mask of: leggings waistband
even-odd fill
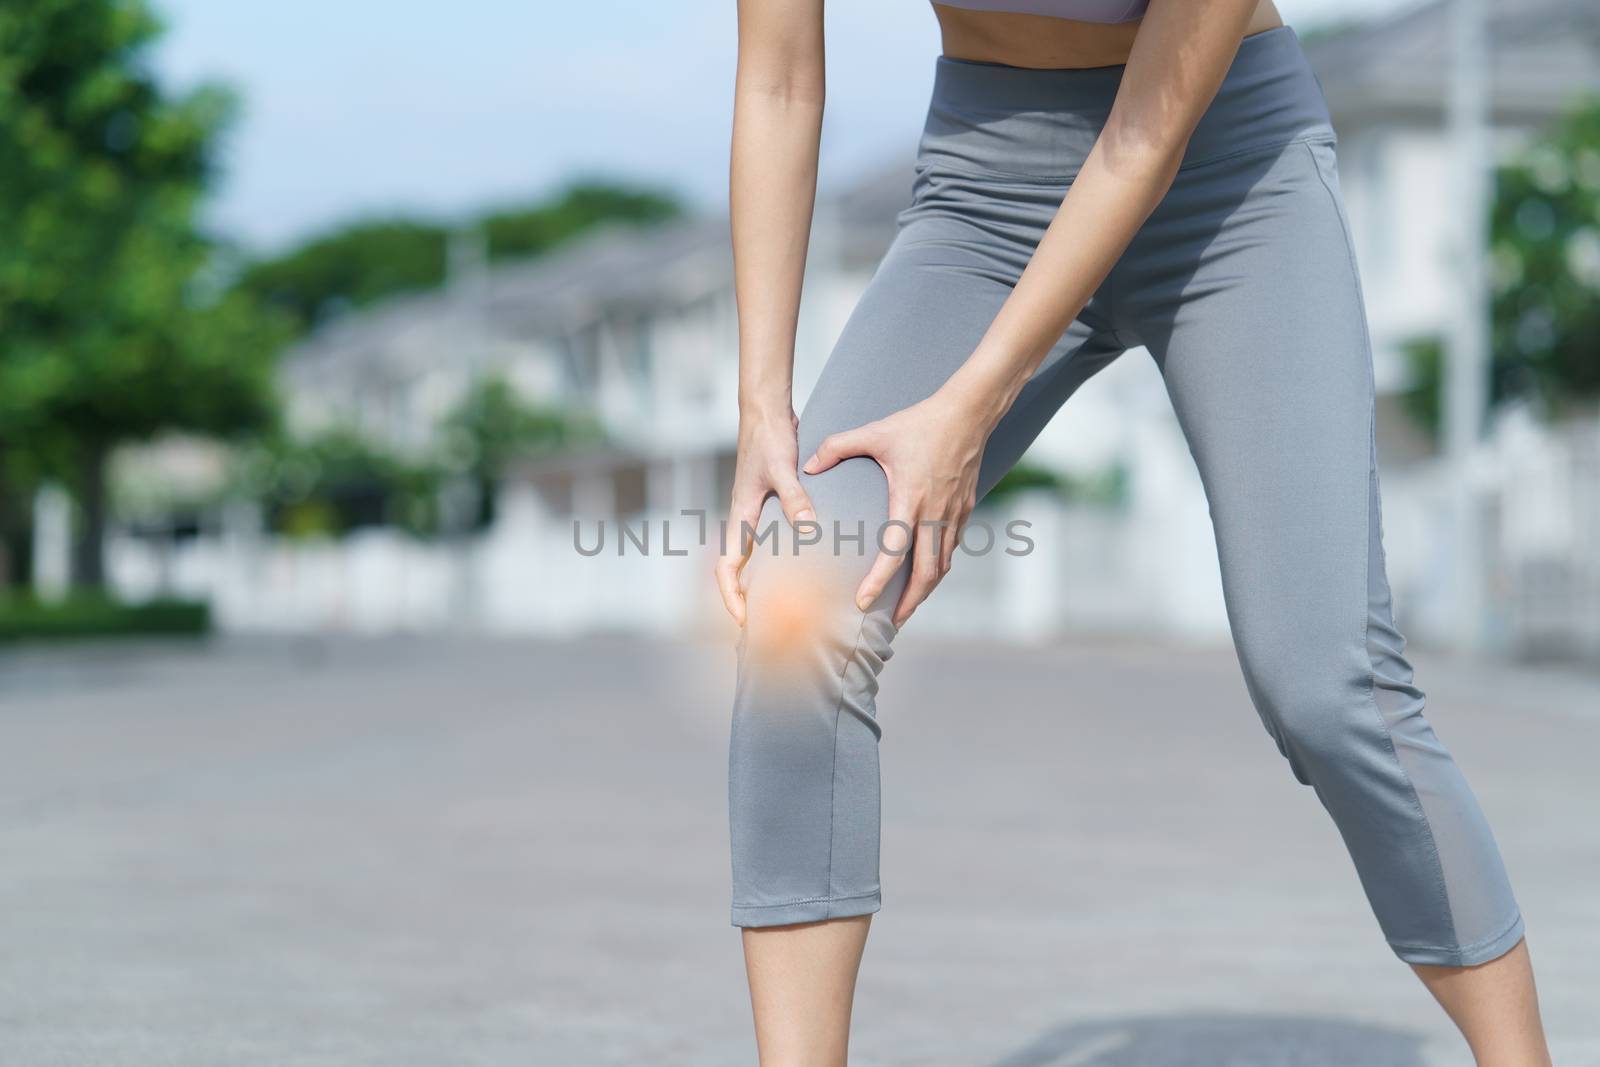
[[[974,172],[1041,178],[1071,177],[1082,164],[1109,115],[1124,69],[1123,65],[1082,69],[1036,69],[940,56],[936,60],[932,95],[918,150],[920,160]],[[1322,92],[1291,27],[1283,26],[1245,37],[1223,82],[1191,137],[1182,164],[1186,167],[1252,150],[1303,140],[1336,140]]]

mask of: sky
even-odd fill
[[[155,54],[157,70],[175,90],[210,80],[229,84],[242,98],[242,111],[224,146],[224,177],[208,209],[212,226],[263,254],[350,220],[400,213],[455,219],[488,207],[533,202],[576,177],[590,175],[646,183],[675,192],[697,210],[724,210],[736,34],[733,0],[558,0],[339,0],[152,0],[170,28]],[[819,182],[825,189],[846,182],[896,153],[910,154],[920,133],[939,39],[927,0],[837,0],[827,7],[828,91]],[[1286,21],[1302,29],[1344,14],[1390,10],[1407,0],[1277,0]]]

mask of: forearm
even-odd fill
[[[1018,281],[967,362],[952,377],[946,387],[988,425],[996,424],[1053,346],[1107,276],[1133,236],[1169,188],[1180,152],[1152,153],[1120,168],[1107,161],[1098,144],[1092,151]]]
[[[739,327],[739,394],[741,411],[788,412],[791,402],[793,352],[814,202],[823,104],[821,90],[797,91],[790,85],[748,85],[743,77],[736,92],[730,171],[730,213]]]

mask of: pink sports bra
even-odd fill
[[[1139,19],[1145,12],[1149,0],[933,0],[940,4],[972,10],[1032,14],[1080,21],[1102,23],[1120,23]]]

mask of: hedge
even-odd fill
[[[163,635],[195,635],[208,633],[212,625],[209,603],[169,598],[131,604],[119,603],[104,596],[80,593],[55,601],[41,601],[32,597],[0,597],[0,641],[101,637]]]

